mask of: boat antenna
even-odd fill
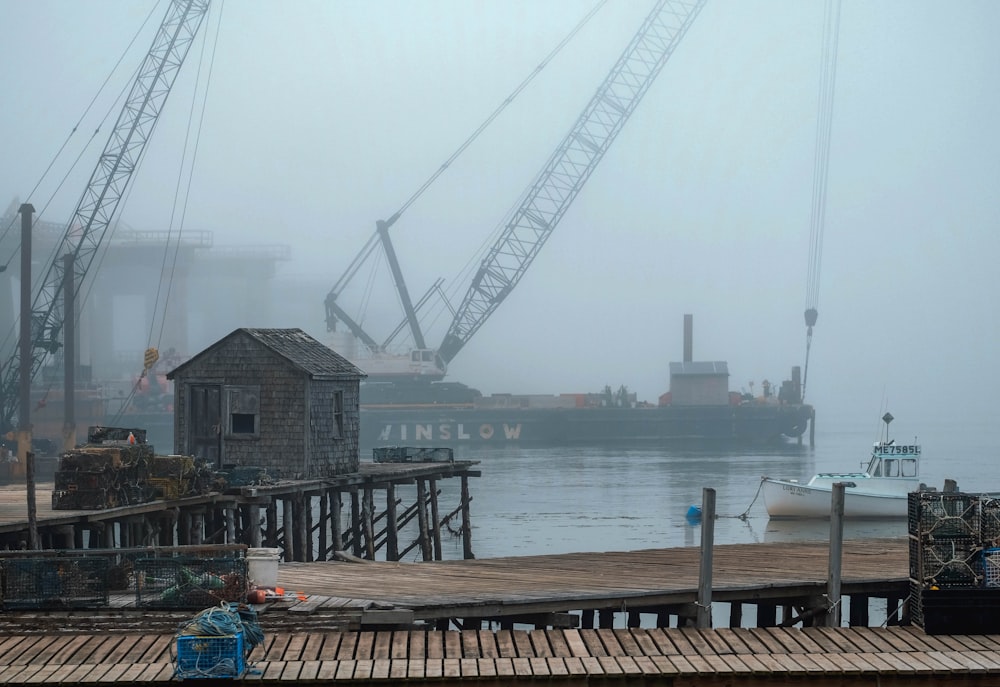
[[[841,0],[827,0],[824,21],[816,135],[810,225],[810,237],[805,318],[807,330],[805,362],[803,371],[801,396],[804,403],[813,329],[818,317],[818,298],[824,225],[826,212],[827,185],[838,46]]]

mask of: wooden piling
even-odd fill
[[[828,588],[827,594],[829,606],[827,620],[827,627],[840,627],[841,621],[841,574],[843,531],[843,522],[845,491],[845,482],[833,483],[831,499],[831,519]]]
[[[394,484],[390,483],[386,485],[386,510],[387,514],[386,535],[386,556],[387,560],[399,561],[398,535],[398,524],[397,517],[395,488]]]
[[[286,560],[293,561],[300,561],[299,552],[294,539],[294,522],[293,503],[290,495],[282,500],[282,517],[281,530],[283,538],[283,547],[285,551]]]
[[[359,558],[362,556],[361,527],[361,510],[359,493],[357,487],[352,487],[350,491],[351,501],[351,535],[353,543],[352,550],[354,555]]]
[[[432,560],[432,556],[427,519],[427,504],[426,483],[424,479],[417,479],[417,513],[419,533],[419,537],[422,559],[426,561]]]
[[[711,606],[712,602],[712,572],[713,558],[716,493],[713,488],[704,488],[703,494],[702,516],[701,523],[701,545],[697,621],[697,628],[708,628],[712,626]]]
[[[437,481],[433,478],[429,478],[430,496],[431,518],[430,520],[432,532],[433,544],[433,556],[434,560],[443,560],[440,516],[439,511]]]
[[[471,514],[470,504],[471,498],[469,487],[469,479],[467,474],[461,474],[461,498],[462,526],[463,548],[463,559],[471,559],[475,558],[472,547]]]

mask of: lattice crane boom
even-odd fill
[[[32,304],[31,377],[35,376],[48,355],[58,350],[65,318],[61,298],[63,281],[63,255],[74,254],[73,290],[78,292],[98,251],[116,210],[143,152],[177,76],[210,5],[211,0],[171,0],[151,47],[138,72],[120,114],[63,237]],[[12,428],[17,411],[20,357],[17,352],[3,367],[0,379],[0,420],[7,429]]]
[[[704,5],[706,0],[659,0],[563,141],[557,148],[529,188],[524,199],[481,264],[438,351],[442,363],[449,363],[512,291],[570,206]]]

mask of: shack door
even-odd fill
[[[221,385],[192,385],[190,389],[188,453],[198,459],[203,459],[210,465],[218,468],[222,467],[221,444]]]

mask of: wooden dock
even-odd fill
[[[620,552],[583,553],[457,561],[409,563],[364,561],[353,563],[292,563],[279,566],[279,583],[284,589],[310,594],[310,602],[292,602],[289,613],[319,614],[340,610],[344,598],[368,600],[364,615],[374,624],[378,617],[393,618],[387,611],[395,611],[399,622],[430,622],[457,618],[462,627],[493,621],[505,626],[515,622],[547,626],[566,626],[565,613],[580,613],[583,626],[612,627],[615,614],[627,625],[676,626],[696,611],[700,549],[695,547]],[[784,544],[719,545],[714,548],[712,601],[729,603],[731,627],[741,626],[743,605],[755,606],[756,625],[767,626],[791,619],[823,601],[829,556],[826,542]],[[846,541],[842,561],[842,593],[852,599],[844,616],[854,625],[868,625],[870,599],[881,599],[891,623],[901,620],[895,613],[908,593],[908,551],[906,539]],[[312,600],[330,597],[329,603]]]
[[[86,549],[241,543],[256,547],[281,547],[285,560],[304,561],[328,560],[335,551],[350,550],[357,558],[399,560],[415,551],[425,560],[442,559],[442,529],[460,531],[464,556],[472,559],[470,479],[480,475],[476,460],[428,463],[362,463],[357,472],[319,479],[270,481],[167,500],[163,499],[91,509],[65,510],[52,508],[53,482],[38,483],[34,490],[35,515],[40,549]],[[26,549],[32,540],[28,511],[28,490],[25,484],[0,485],[0,550]],[[439,502],[440,483],[448,478],[461,481],[459,502],[452,509]],[[410,521],[418,524],[418,535],[411,541],[400,540],[400,530]],[[416,486],[416,500],[405,505],[399,495],[402,486]]]
[[[620,684],[625,685],[724,685],[751,687],[776,684],[855,685],[996,685],[1000,679],[1000,636],[928,636],[911,627],[841,629],[677,629],[319,632],[271,633],[251,654],[243,681],[257,684],[399,682],[404,680],[423,685],[452,684],[474,681],[483,686],[559,681],[560,685]],[[168,682],[174,679],[172,634],[102,634],[96,635],[9,635],[0,640],[0,682],[7,684],[143,684]]]
[[[285,631],[322,629],[407,629],[424,626],[441,630],[528,625],[538,628],[682,627],[696,615],[699,548],[687,548],[411,563],[360,560],[343,554],[344,561],[279,564],[277,583],[286,591],[281,597],[256,606],[264,626]],[[824,609],[828,550],[823,542],[787,544],[722,545],[715,547],[713,597],[717,622],[727,610],[729,627],[809,625],[826,617],[814,610]],[[870,540],[845,542],[842,563],[842,592],[849,610],[841,615],[850,626],[868,627],[870,615],[894,625],[908,620],[904,602],[908,594],[908,560],[906,540]],[[22,611],[0,613],[0,629],[10,632],[54,630],[61,624],[72,626],[82,622],[95,630],[113,630],[141,622],[148,627],[171,628],[185,616],[183,612],[157,613],[138,607],[135,590],[111,595],[109,606],[33,613]],[[20,552],[5,555],[19,557],[31,554]]]
[[[907,624],[909,553],[906,540],[848,540],[843,546],[841,590],[847,627],[822,628],[829,552],[827,542],[714,546],[712,595],[716,629],[694,629],[689,622],[697,615],[699,547],[452,561],[435,560],[441,548],[434,535],[433,479],[474,476],[468,465],[456,465],[448,471],[430,466],[373,470],[331,485],[327,482],[280,485],[234,495],[209,494],[177,502],[143,504],[103,511],[45,512],[40,524],[52,537],[76,544],[81,532],[116,529],[118,537],[139,535],[174,508],[207,514],[201,525],[214,524],[223,541],[215,547],[236,547],[244,534],[292,544],[296,559],[279,565],[278,584],[285,593],[255,607],[265,641],[250,654],[242,682],[393,683],[403,680],[430,685],[470,681],[490,685],[558,680],[565,685],[588,685],[597,680],[627,684],[752,686],[807,683],[821,685],[1000,685],[1000,636],[930,636]],[[174,681],[175,632],[197,612],[138,607],[136,590],[116,593],[101,607],[4,609],[0,614],[0,684],[142,684]],[[419,547],[425,560],[418,563],[371,560],[377,538],[373,493],[382,488],[389,513],[395,501],[391,485],[426,479]],[[14,536],[23,525],[16,497],[0,498],[0,531]],[[351,527],[345,530],[334,516],[341,492],[351,497]],[[38,555],[100,555],[100,550],[87,547]],[[310,521],[309,498],[319,501],[321,523]],[[7,551],[1,557],[30,557],[35,553]],[[256,520],[263,515],[264,528],[245,527]],[[463,484],[460,513],[469,503]],[[275,525],[293,522],[296,532]],[[351,554],[337,547],[351,541]],[[192,516],[182,530],[200,522]],[[285,518],[274,517],[280,502]]]

